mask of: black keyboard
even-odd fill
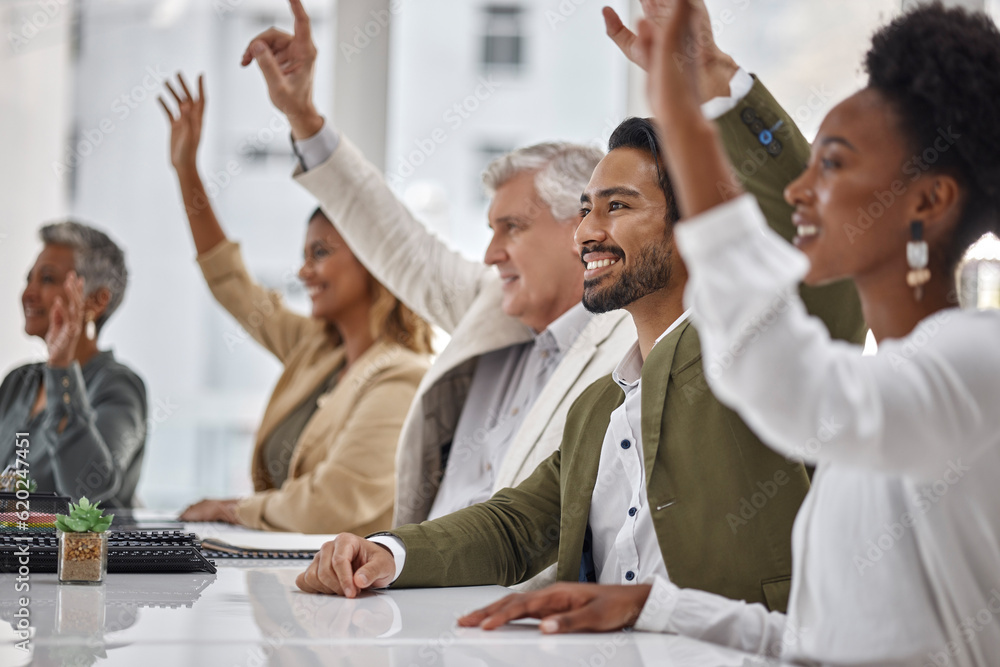
[[[177,531],[108,531],[108,573],[137,573],[216,572],[215,563],[204,555],[196,534]],[[44,533],[28,533],[22,536],[10,533],[0,534],[0,572],[16,573],[21,565],[18,559],[23,558],[23,544],[28,544],[28,568],[31,573],[55,573],[57,569],[58,540],[54,532]]]

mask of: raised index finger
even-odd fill
[[[297,37],[302,37],[306,39],[311,39],[311,31],[310,20],[300,0],[290,0],[290,4],[294,19],[294,32]]]
[[[602,12],[605,21],[606,33],[623,52],[627,53],[635,37],[634,33],[626,27],[614,9],[610,7],[603,7]]]

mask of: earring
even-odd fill
[[[921,300],[923,295],[923,285],[929,281],[931,274],[928,267],[929,261],[929,253],[928,244],[924,239],[923,221],[911,221],[910,228],[911,239],[907,244],[907,260],[910,270],[906,275],[907,285],[914,289],[915,300]]]
[[[96,325],[92,314],[88,313],[86,317],[85,333],[86,339],[93,341],[96,337]]]

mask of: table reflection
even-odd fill
[[[34,575],[30,582],[30,590],[23,595],[29,598],[31,649],[27,654],[6,644],[6,638],[1,639],[0,653],[4,659],[0,664],[65,665],[87,667],[108,656],[108,648],[127,645],[108,637],[135,625],[141,608],[159,607],[190,608],[203,592],[217,578],[215,574],[193,573],[154,576],[144,575],[111,575],[104,584],[93,586],[77,586],[57,583],[55,575]],[[4,597],[0,599],[0,634],[13,636],[17,613],[21,609],[19,597]]]
[[[404,590],[368,592],[355,599],[301,593],[294,585],[298,570],[245,571],[247,589],[254,619],[267,641],[256,648],[252,658],[272,667],[316,667],[329,664],[386,667],[477,667],[543,665],[550,667],[561,665],[604,667],[610,665],[664,665],[678,667],[765,667],[778,664],[681,637],[634,632],[548,636],[541,636],[534,622],[514,624],[492,632],[457,627],[455,620],[470,609],[485,604],[482,590],[453,588],[434,596],[434,591]],[[497,588],[496,599],[506,592]]]

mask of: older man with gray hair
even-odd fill
[[[316,54],[310,37],[308,16],[298,1],[291,2],[296,32],[292,36],[273,28],[254,39],[243,58],[244,66],[256,59],[266,80],[272,102],[288,117],[301,166],[295,178],[314,195],[364,266],[413,310],[451,335],[451,340],[423,380],[402,431],[397,458],[396,526],[439,517],[487,499],[497,490],[521,482],[559,446],[569,406],[590,383],[610,373],[636,337],[624,311],[595,315],[582,308],[583,268],[573,238],[579,219],[579,198],[603,152],[595,148],[565,143],[544,143],[517,150],[492,162],[482,176],[491,200],[488,218],[493,235],[482,262],[467,260],[427,231],[391,192],[379,171],[314,109],[311,86]]]

